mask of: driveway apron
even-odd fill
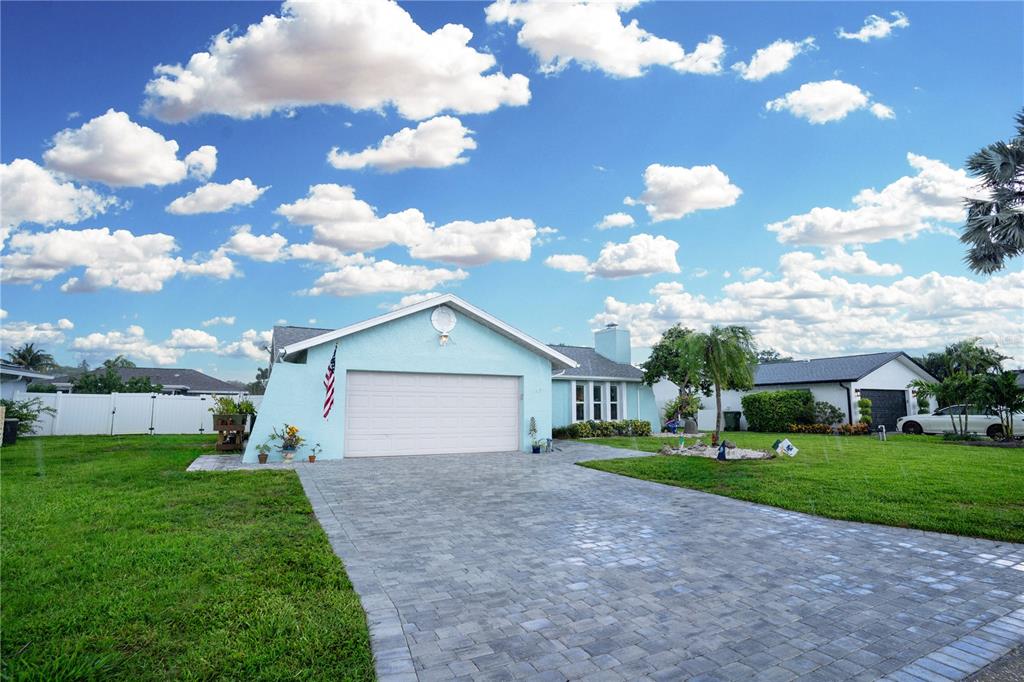
[[[297,468],[315,512],[360,595],[369,620],[378,676],[385,682],[458,679],[727,680],[841,680],[846,679],[943,680],[964,678],[1024,642],[1024,545],[831,520],[586,469],[573,462],[642,454],[580,443],[566,443],[559,452],[539,456],[520,453],[363,458]]]

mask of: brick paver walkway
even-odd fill
[[[626,451],[573,443],[549,455],[502,454],[355,459],[296,468],[319,519],[360,594],[369,619],[380,680],[511,679],[665,680],[686,679],[834,680],[853,679],[942,680],[964,678],[1024,641],[1024,546],[825,519],[590,470],[572,464],[579,460],[630,455]]]

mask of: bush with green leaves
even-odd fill
[[[815,405],[813,395],[808,389],[758,392],[749,394],[741,399],[743,411],[750,431],[769,432],[786,432],[791,424],[806,424],[814,422],[814,409]]]
[[[792,433],[823,434],[830,434],[834,430],[830,424],[822,423],[813,423],[811,424],[790,424],[787,430]]]
[[[32,393],[57,393],[58,391],[56,384],[49,383],[33,382],[28,385],[25,392]]]
[[[91,372],[82,374],[75,378],[73,385],[73,392],[83,394],[139,393],[160,393],[164,387],[159,384],[155,384],[147,377],[134,377],[125,382],[112,366],[107,368],[102,372]]]
[[[592,420],[570,424],[562,427],[557,427],[552,430],[552,437],[556,439],[579,439],[597,437],[630,436],[651,436],[652,430],[650,422],[638,419],[628,419],[626,420],[604,421],[596,421]]]
[[[858,410],[860,414],[859,422],[869,426],[871,425],[873,419],[872,414],[872,401],[866,398],[862,398],[857,401]]]
[[[702,406],[699,396],[690,394],[691,395],[680,395],[667,402],[664,408],[664,420],[667,421],[675,419],[679,416],[683,418],[691,418],[695,417]]]
[[[814,411],[813,420],[815,424],[821,424],[829,426],[843,422],[845,417],[842,411],[834,405],[825,401],[816,401],[814,404]]]
[[[42,414],[56,416],[56,409],[46,405],[37,397],[21,401],[2,399],[0,403],[5,409],[5,419],[15,419],[19,420],[17,431],[18,435],[30,435],[34,430],[36,424]]]

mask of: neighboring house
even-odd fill
[[[146,377],[154,384],[162,385],[162,394],[175,395],[234,395],[247,392],[242,388],[192,369],[178,368],[167,368],[119,367],[114,370],[124,382],[134,378]],[[71,392],[74,380],[72,377],[58,377],[53,383],[60,392]],[[90,371],[94,374],[106,373],[106,368],[101,367]]]
[[[23,367],[5,362],[0,362],[0,399],[12,400],[16,392],[24,392],[32,381],[44,381],[51,380],[55,377],[40,372],[28,370]]]
[[[872,401],[872,423],[874,427],[885,425],[887,431],[895,431],[897,418],[918,412],[916,397],[908,387],[909,383],[917,378],[934,383],[935,378],[903,351],[878,353],[756,365],[754,392],[788,389],[809,389],[817,401],[829,402],[841,410],[847,423],[856,423],[860,416],[856,401],[866,397]],[[704,407],[698,414],[698,423],[702,429],[712,428],[715,422],[715,398],[700,396]],[[722,412],[742,412],[741,398],[748,392],[724,391],[722,395]],[[671,392],[664,386],[659,393],[659,398]],[[747,427],[745,418],[741,418],[741,429]]]
[[[370,456],[492,452],[530,449],[529,425],[531,417],[536,421],[538,439],[550,438],[552,423],[568,423],[572,382],[595,395],[594,386],[600,386],[600,398],[584,405],[584,416],[635,415],[647,404],[653,416],[653,394],[632,399],[635,374],[626,375],[622,364],[588,349],[544,344],[450,293],[336,330],[275,326],[273,369],[244,461],[257,461],[256,448],[285,423],[296,425],[306,441],[298,456],[302,458],[315,443],[322,447],[321,459]],[[333,405],[325,418],[325,377],[334,352]],[[612,394],[622,401],[613,407]]]

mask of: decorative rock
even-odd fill
[[[659,455],[673,455],[677,452],[669,446],[665,444],[659,451]]]
[[[722,442],[726,448],[731,450],[736,448],[736,444],[734,442],[727,440],[726,440]]]

